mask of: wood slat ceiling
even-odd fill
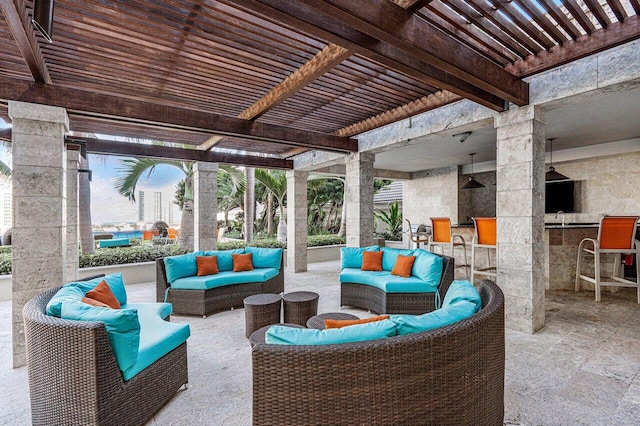
[[[9,27],[2,13],[0,13],[0,75],[16,78],[30,78],[30,72],[21,54],[9,29]]]

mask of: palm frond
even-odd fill
[[[0,176],[8,178],[12,175],[12,171],[8,164],[4,163],[5,162],[0,161]]]
[[[272,192],[277,199],[282,199],[286,193],[287,187],[286,175],[283,171],[279,170],[275,170],[255,169],[255,175],[256,179],[265,186],[268,190]]]
[[[115,189],[122,195],[128,198],[130,201],[135,202],[135,194],[137,185],[139,180],[145,173],[150,176],[158,165],[168,165],[173,166],[185,171],[183,162],[152,159],[146,158],[138,158],[136,159],[124,159],[120,161],[120,167],[116,168],[120,176],[115,179]]]

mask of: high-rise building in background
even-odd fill
[[[144,215],[145,199],[145,195],[144,191],[139,191],[138,196],[138,221],[144,222]]]
[[[2,210],[0,216],[0,235],[8,229],[12,227],[12,210],[11,181],[6,179],[0,179],[0,201],[2,204]]]
[[[177,216],[176,212],[177,206],[173,202],[173,194],[160,192],[161,191],[139,191],[138,194],[138,220],[142,222],[150,222],[163,221],[169,224],[174,224]]]

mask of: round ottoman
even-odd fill
[[[281,295],[267,293],[265,294],[258,294],[246,297],[243,302],[245,310],[246,338],[248,338],[252,333],[260,328],[265,326],[279,323],[281,314]]]
[[[286,323],[298,324],[302,326],[305,326],[308,319],[317,314],[317,308],[319,296],[316,292],[298,291],[300,292],[292,292],[283,295],[284,321]]]
[[[351,314],[339,312],[333,312],[312,316],[307,322],[307,328],[321,329],[319,330],[325,329],[324,321],[325,319],[340,320],[355,320],[360,319],[356,316]]]

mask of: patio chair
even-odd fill
[[[492,277],[497,277],[497,268],[494,264],[492,267],[490,256],[492,250],[496,254],[497,244],[497,226],[495,217],[475,217],[471,219],[474,221],[475,231],[472,243],[471,260],[471,282],[474,282],[475,275],[484,275]],[[480,268],[476,262],[476,252],[478,248],[486,249],[487,259],[487,266]]]
[[[640,242],[635,239],[637,224],[640,217],[636,216],[603,216],[600,221],[597,239],[586,238],[581,241],[578,247],[578,252],[576,272],[575,291],[580,291],[581,279],[595,284],[595,301],[601,301],[601,286],[628,287],[635,287],[637,291],[637,300],[640,305],[640,262],[639,264]],[[635,280],[625,279],[620,255],[629,255],[635,256],[636,274]],[[601,254],[613,254],[614,262],[611,277],[603,277],[608,280],[603,282],[601,260]],[[582,271],[583,259],[586,254],[592,255],[594,260],[594,276],[585,275]]]
[[[409,238],[411,242],[415,243],[417,248],[419,248],[421,243],[424,244],[428,244],[429,240],[429,234],[425,225],[419,225],[416,230],[414,235],[413,230],[411,223],[408,219],[405,219],[408,225]]]
[[[168,232],[166,242],[167,244],[172,243],[170,244],[175,244],[177,241],[179,237],[179,231],[174,228],[168,228]]]
[[[454,251],[457,248],[463,248],[463,263],[455,265],[455,268],[464,268],[465,278],[469,278],[469,266],[467,260],[466,242],[462,236],[457,234],[453,234],[452,232],[450,219],[445,217],[430,218],[432,225],[432,234],[428,244],[429,251],[434,252],[434,247],[439,247],[444,255],[446,250],[449,250],[451,257],[455,258]]]
[[[146,231],[143,231],[143,242],[151,244],[152,241],[154,236],[153,233],[153,231],[148,230],[144,230]]]

